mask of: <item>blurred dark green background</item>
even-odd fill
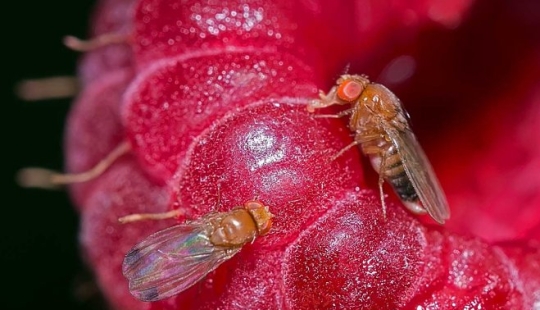
[[[2,111],[4,132],[8,144],[2,148],[3,178],[2,190],[5,194],[2,205],[2,241],[1,260],[2,268],[7,271],[7,278],[3,276],[2,309],[99,309],[104,307],[101,303],[99,294],[95,290],[90,273],[82,262],[77,243],[78,218],[65,191],[50,191],[19,188],[14,181],[15,171],[26,166],[39,166],[62,170],[63,155],[62,150],[63,128],[66,114],[70,107],[71,99],[34,102],[25,102],[16,98],[13,91],[15,84],[22,79],[74,74],[79,55],[63,46],[60,39],[65,35],[72,34],[85,38],[94,0],[57,0],[53,1],[31,0],[25,1],[9,2],[10,8],[4,10],[3,29],[3,62],[2,105],[6,110]],[[11,16],[15,23],[6,21]]]

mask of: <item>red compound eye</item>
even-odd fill
[[[341,100],[348,102],[352,102],[358,99],[358,98],[364,90],[364,86],[359,82],[354,80],[347,80],[343,82],[338,86],[337,95]]]
[[[255,200],[249,200],[244,203],[244,207],[249,210],[257,209],[262,208],[264,208],[264,204],[259,201]]]

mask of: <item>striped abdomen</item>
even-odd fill
[[[418,200],[418,196],[404,168],[402,160],[398,153],[396,148],[392,146],[386,154],[386,158],[384,170],[384,177],[386,181],[390,183],[397,194],[401,200],[413,202]]]
[[[394,190],[403,202],[417,202],[419,198],[404,168],[402,160],[393,144],[383,139],[377,139],[377,140],[362,144],[362,151],[369,156],[373,167],[378,173],[381,172],[380,166],[382,162],[381,153],[386,153],[386,157],[383,169],[382,168],[383,177],[387,182],[391,184]],[[374,152],[378,149],[378,153]]]

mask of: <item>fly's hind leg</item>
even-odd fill
[[[383,217],[386,221],[386,206],[384,196],[383,186],[384,182],[384,173],[386,166],[386,152],[383,152],[381,157],[381,161],[378,173],[379,173],[378,179],[379,195],[380,193],[381,204],[383,213]]]
[[[384,193],[383,189],[386,166],[387,152],[376,146],[369,146],[363,148],[364,154],[368,155],[373,163],[373,156],[377,156],[381,159],[378,167],[374,167],[378,172],[378,185],[381,204],[383,215],[383,217],[386,221],[386,210],[387,210],[385,201],[384,197]]]

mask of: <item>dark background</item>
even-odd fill
[[[61,170],[63,161],[62,147],[64,121],[72,99],[25,102],[16,98],[14,88],[17,82],[26,78],[37,78],[61,75],[74,75],[79,54],[64,47],[61,40],[64,35],[71,34],[85,38],[94,0],[55,0],[51,1],[31,0],[26,1],[9,1],[10,8],[4,8],[3,65],[2,100],[3,132],[8,144],[3,149],[2,163],[3,169],[2,190],[5,195],[2,204],[1,266],[8,274],[2,277],[2,309],[98,309],[103,307],[88,270],[82,261],[78,246],[78,216],[71,204],[67,192],[19,188],[14,181],[15,171],[26,166],[38,166]],[[16,22],[7,22],[6,17]]]

